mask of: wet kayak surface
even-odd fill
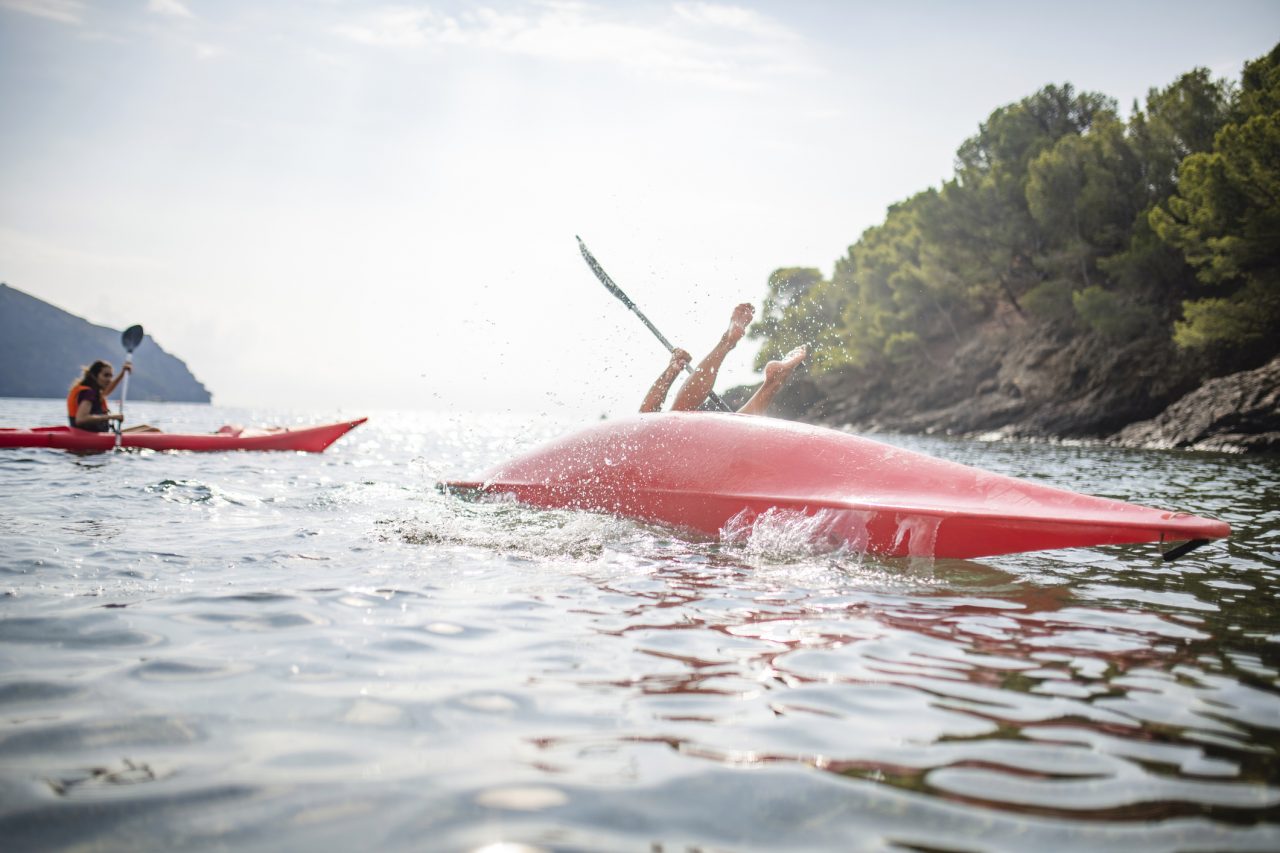
[[[475,480],[447,483],[450,488],[484,497],[509,496],[535,507],[593,510],[729,539],[765,520],[792,519],[796,525],[813,527],[816,537],[836,546],[886,557],[979,558],[1026,551],[1108,544],[1184,541],[1200,544],[1229,535],[1229,526],[1221,521],[1082,494],[989,472],[832,429],[771,418],[734,414],[681,412],[650,414],[610,420],[565,435],[496,466]]]
[[[31,448],[0,454],[0,830],[14,849],[424,849],[472,850],[505,843],[536,849],[660,849],[1268,850],[1280,847],[1280,620],[1280,459],[876,435],[890,444],[1046,485],[1223,519],[1233,535],[1164,565],[1149,544],[1066,549],[965,561],[875,557],[822,546],[801,517],[765,517],[718,540],[595,513],[454,499],[435,483],[471,476],[582,424],[542,416],[320,411],[309,413],[136,403],[136,416],[174,431],[207,432],[224,423],[326,423],[365,413],[371,420],[319,455],[128,452],[84,456]],[[0,427],[45,422],[44,401],[0,400]]]

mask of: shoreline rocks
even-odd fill
[[[992,321],[964,341],[932,351],[925,362],[876,372],[837,372],[815,377],[796,375],[774,402],[775,415],[862,432],[897,432],[991,438],[1078,440],[1132,447],[1193,449],[1240,453],[1280,452],[1280,355],[1259,368],[1256,363],[1235,365],[1246,369],[1213,378],[1214,365],[1205,355],[1177,350],[1164,334],[1117,342],[1086,334],[1052,333],[1027,322]]]
[[[1200,387],[1181,398],[1154,418],[1128,425],[1109,438],[1109,442],[1120,445],[1164,449],[1172,448],[1242,453],[1280,452],[1280,356],[1262,367],[1209,380]]]

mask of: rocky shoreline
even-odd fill
[[[1093,441],[1121,446],[1248,453],[1280,452],[1280,355],[1260,366],[1246,362],[1228,366],[1242,369],[1215,377],[1206,358],[1177,350],[1164,336],[1152,335],[1116,344],[1092,335],[1055,334],[1014,317],[993,321],[965,341],[931,351],[924,365],[898,371],[828,373],[817,377],[796,376],[775,401],[774,415],[861,432],[896,432],[974,437]],[[743,387],[726,396],[750,391]]]
[[[1180,399],[1155,418],[1129,425],[1110,438],[1112,442],[1120,445],[1156,448],[1176,448],[1243,453],[1260,452],[1280,453],[1280,356],[1262,367],[1213,379]]]

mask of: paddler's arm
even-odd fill
[[[684,368],[691,360],[691,355],[686,351],[677,347],[672,350],[671,359],[668,365],[651,387],[645,397],[640,408],[640,413],[649,413],[659,411],[675,379]]]
[[[75,427],[83,429],[89,429],[96,424],[110,423],[112,421],[123,421],[123,415],[119,413],[110,413],[103,415],[92,414],[92,406],[89,400],[81,400],[76,408]]]
[[[132,370],[131,364],[126,362],[122,367],[120,372],[116,376],[103,393],[105,397],[109,397],[111,393],[115,390],[122,380],[125,375]]]

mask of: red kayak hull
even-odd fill
[[[606,422],[549,443],[487,472],[480,480],[448,483],[451,488],[513,495],[518,501],[538,507],[582,509],[672,525],[715,537],[742,529],[767,512],[810,515],[814,531],[856,549],[882,555],[972,558],[1027,551],[1108,544],[1214,539],[1229,536],[1230,527],[1220,521],[1080,494],[972,468],[826,428],[767,418],[733,414],[665,413]]]
[[[316,426],[293,428],[239,429],[224,428],[221,432],[209,434],[183,434],[158,432],[124,433],[121,437],[121,447],[160,450],[177,450],[207,452],[228,451],[257,451],[266,450],[320,453],[349,431],[365,422],[367,417],[354,420]],[[0,429],[0,448],[41,447],[84,452],[109,451],[116,446],[116,434],[91,432],[70,427],[55,426],[26,429]]]

